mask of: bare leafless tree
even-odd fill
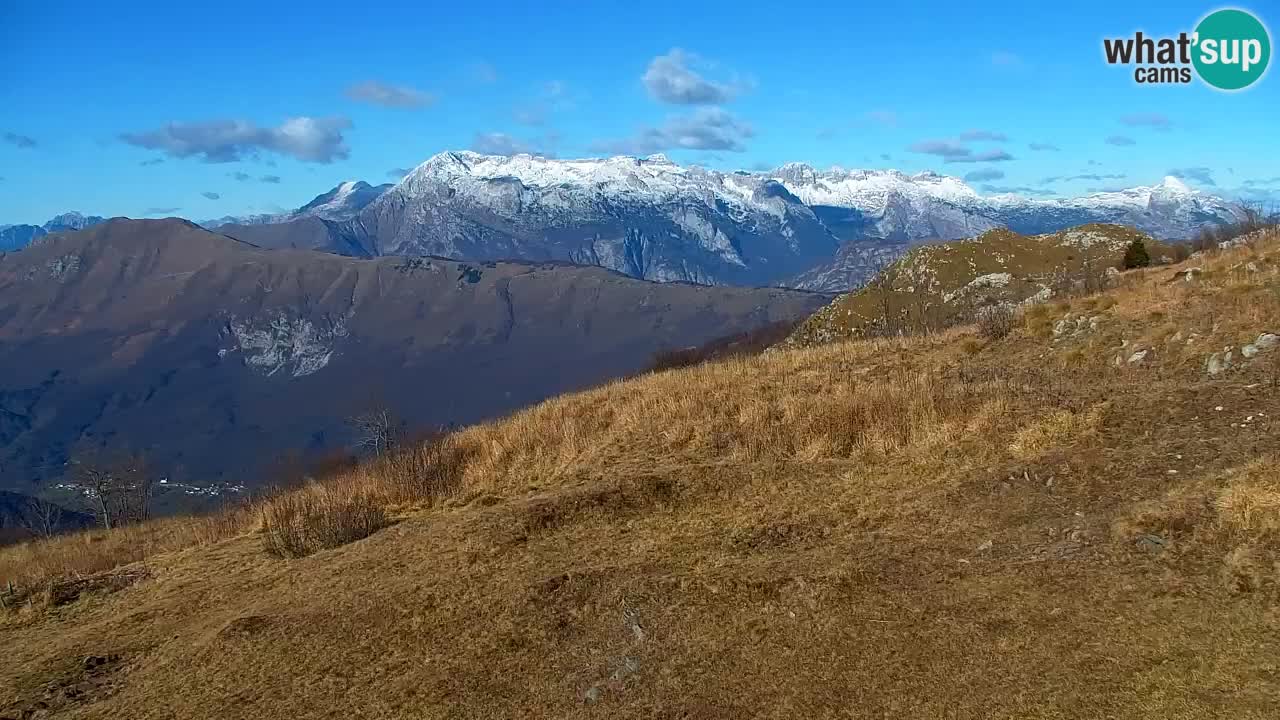
[[[27,502],[19,518],[19,522],[23,527],[34,535],[45,538],[51,537],[61,529],[64,517],[64,510],[58,505],[42,498],[32,497]]]
[[[1201,229],[1191,243],[1192,249],[1202,252],[1217,252],[1224,243],[1269,227],[1273,227],[1280,223],[1280,217],[1274,207],[1269,207],[1260,202],[1241,202],[1239,219],[1234,222],[1210,226]]]
[[[873,273],[872,279],[864,286],[873,299],[880,324],[880,333],[887,336],[896,335],[902,333],[902,308],[898,296],[898,285],[902,271],[902,264],[889,255],[875,255],[869,263]]]
[[[141,522],[149,518],[154,481],[145,457],[138,453],[111,453],[88,451],[73,457],[71,461],[77,482],[83,489],[92,504],[93,511],[104,528],[111,529],[127,524]]]
[[[1081,246],[1081,279],[1084,293],[1089,294],[1101,292],[1107,286],[1109,264],[1107,251],[1103,243],[1090,242]]]
[[[393,450],[399,443],[402,433],[402,425],[391,411],[382,408],[368,411],[349,419],[349,422],[356,434],[355,443],[356,447],[373,456],[381,456]]]

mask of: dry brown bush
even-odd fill
[[[979,334],[988,339],[993,340],[1001,339],[1009,335],[1014,328],[1017,320],[1016,307],[1005,304],[1001,304],[983,308],[978,311],[976,319]]]
[[[468,449],[457,442],[453,435],[433,433],[412,443],[407,443],[397,450],[358,466],[350,476],[362,484],[370,495],[385,505],[432,505],[437,499],[456,493],[469,453]]]
[[[120,567],[147,560],[151,556],[200,545],[210,544],[246,532],[256,521],[249,507],[235,506],[207,516],[165,518],[109,530],[99,529],[27,542],[5,548],[0,554],[0,584],[12,583],[28,596],[34,596],[68,580],[100,574]]]
[[[349,483],[335,483],[327,485],[314,485],[267,500],[260,509],[264,547],[272,555],[291,558],[303,557],[324,549],[338,547],[369,536],[389,524],[385,512],[370,496]]]

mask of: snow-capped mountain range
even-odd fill
[[[1047,201],[1014,195],[983,195],[960,179],[928,172],[911,175],[891,170],[822,170],[795,162],[764,172],[726,172],[676,164],[663,155],[563,160],[527,155],[502,156],[446,151],[430,158],[392,186],[346,181],[295,211],[280,214],[222,218],[200,224],[266,247],[307,247],[350,255],[436,255],[471,260],[554,260],[599,265],[642,279],[740,285],[788,285],[834,292],[857,284],[871,267],[920,242],[966,238],[1000,226],[1025,234],[1042,234],[1093,221],[1129,225],[1162,239],[1188,239],[1204,226],[1242,219],[1240,205],[1190,188],[1171,176],[1152,186]]]
[[[104,221],[104,218],[97,216],[86,216],[78,212],[68,212],[56,216],[42,225],[0,225],[0,252],[18,249],[45,235],[56,232],[80,230]]]
[[[1204,225],[1239,220],[1241,207],[1168,178],[1158,185],[1058,200],[1030,199],[1015,195],[984,196],[959,179],[926,172],[911,176],[897,171],[832,169],[823,171],[796,162],[766,172],[723,172],[675,164],[663,156],[562,160],[526,155],[500,156],[451,151],[432,156],[341,228],[349,244],[355,239],[372,254],[418,254],[485,259],[511,258],[554,259],[602,265],[640,278],[731,284],[789,284],[824,290],[842,289],[858,281],[860,259],[893,254],[922,241],[960,239],[1001,226],[1032,235],[1096,221],[1126,224],[1163,239],[1189,238]]]
[[[724,173],[677,165],[662,156],[559,161],[525,155],[506,157],[460,152],[439,154],[422,164],[360,214],[352,230],[370,236],[378,253],[439,255],[480,259],[516,258],[561,260],[603,266],[644,279],[721,284],[766,284],[831,258],[839,244],[814,213],[779,182],[763,175]]]
[[[386,184],[375,186],[363,181],[345,181],[329,191],[318,196],[310,202],[296,210],[283,213],[240,216],[229,216],[197,222],[203,227],[214,228],[225,225],[255,225],[284,223],[305,218],[313,218],[338,222],[352,219],[366,206],[391,188],[394,184]]]

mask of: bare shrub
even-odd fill
[[[402,440],[403,424],[389,409],[380,408],[363,413],[348,420],[355,433],[355,445],[376,458],[396,449]]]
[[[412,443],[407,443],[398,450],[373,460],[358,470],[355,475],[364,477],[371,493],[380,501],[389,504],[432,504],[438,499],[453,494],[460,485],[462,473],[468,460],[468,450],[456,441],[456,435],[445,433],[432,433]]]
[[[1172,263],[1176,264],[1187,260],[1193,252],[1191,245],[1187,243],[1178,242],[1171,245]]]
[[[53,536],[64,529],[69,515],[61,506],[38,497],[32,497],[26,502],[26,507],[21,510],[18,523],[35,537],[48,538]]]
[[[1276,225],[1280,222],[1280,217],[1275,213],[1263,207],[1261,203],[1244,203],[1241,219],[1235,222],[1205,227],[1191,240],[1191,246],[1195,251],[1206,252],[1215,252],[1221,249],[1222,244]]]
[[[981,308],[977,313],[977,325],[979,333],[982,337],[992,340],[1002,339],[1010,334],[1014,328],[1017,319],[1015,306],[1006,304],[1000,304]]]
[[[261,512],[264,546],[269,553],[281,557],[303,557],[322,550],[341,546],[369,536],[388,524],[386,514],[369,495],[346,483],[323,486],[317,485],[278,496],[264,503]]]
[[[92,501],[92,508],[102,526],[108,530],[120,526],[145,522],[149,517],[154,481],[145,456],[127,451],[115,452],[92,450],[77,453],[70,461],[77,481]]]

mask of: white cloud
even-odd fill
[[[691,115],[671,117],[662,126],[641,128],[635,136],[620,140],[598,142],[592,146],[597,151],[642,155],[646,155],[671,149],[740,151],[745,150],[745,140],[754,136],[754,130],[747,124],[720,108],[702,108]]]
[[[934,155],[943,158],[946,163],[955,163],[998,162],[1013,160],[1013,156],[1001,149],[996,149],[975,153],[969,148],[957,142],[949,140],[928,140],[913,144],[907,148],[911,152]]]
[[[1005,134],[1000,132],[987,130],[973,129],[964,132],[960,134],[960,140],[970,142],[982,142],[986,141],[997,142],[1005,142],[1009,139]]]
[[[1167,174],[1180,178],[1194,181],[1200,184],[1211,186],[1217,186],[1213,178],[1211,169],[1206,167],[1189,167],[1187,168],[1174,168],[1169,170]]]
[[[34,138],[27,136],[11,132],[5,132],[0,137],[5,142],[13,145],[17,147],[27,149],[36,147],[38,144]]]
[[[395,86],[377,81],[370,80],[349,87],[346,91],[347,97],[354,100],[391,108],[410,109],[422,108],[433,104],[437,98],[427,93],[413,88],[401,86]]]
[[[1151,127],[1160,130],[1169,130],[1172,126],[1172,121],[1165,115],[1158,113],[1137,113],[1124,116],[1119,121],[1126,125],[1134,127]]]
[[[698,57],[679,48],[674,48],[666,54],[654,58],[642,78],[643,82],[651,97],[661,102],[672,104],[716,105],[730,101],[736,92],[730,85],[714,82],[705,78],[691,67],[699,62]]]
[[[967,173],[964,177],[965,182],[979,182],[1003,179],[1005,176],[1005,172],[995,169],[982,169]]]
[[[235,162],[248,155],[265,152],[288,156],[304,162],[327,163],[348,158],[349,152],[342,133],[351,127],[350,120],[341,117],[327,118],[296,117],[287,120],[277,127],[265,128],[243,120],[219,120],[195,123],[170,123],[158,129],[134,133],[124,133],[119,137],[126,143],[180,158],[196,156],[209,163]]]
[[[889,127],[896,127],[899,121],[899,118],[896,112],[888,110],[873,110],[865,113],[865,117],[870,120]]]
[[[474,138],[471,147],[473,151],[485,154],[509,156],[522,153],[550,157],[554,157],[554,153],[549,150],[540,149],[533,143],[499,132],[477,133]],[[550,146],[554,143],[554,138],[548,139],[544,138],[543,144]]]

